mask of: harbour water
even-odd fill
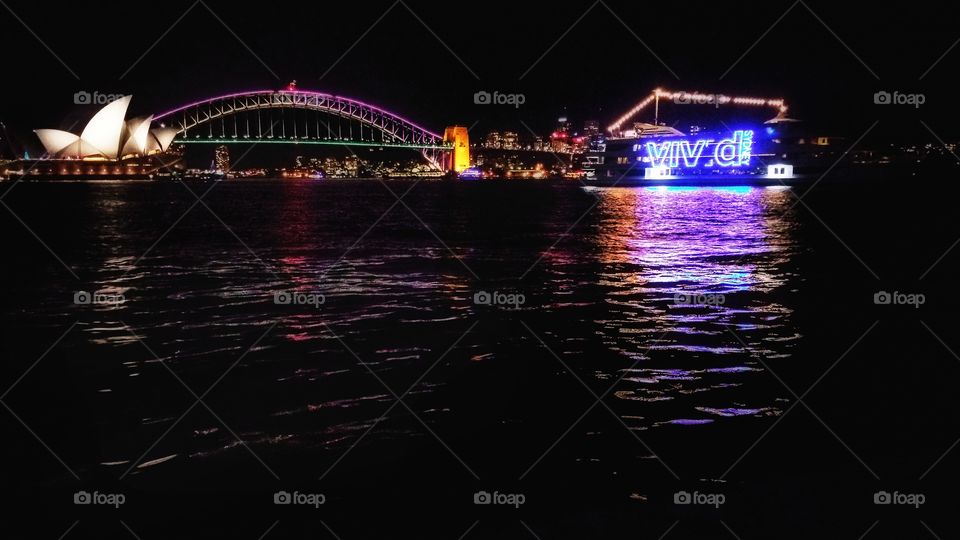
[[[323,520],[362,511],[445,514],[419,525],[427,535],[458,537],[475,518],[497,537],[525,537],[514,513],[472,504],[476,491],[526,494],[522,520],[548,539],[632,530],[654,539],[677,520],[704,537],[724,537],[717,516],[738,532],[783,527],[787,492],[812,511],[870,512],[879,478],[917,478],[955,440],[959,407],[940,372],[956,373],[959,365],[923,325],[950,342],[956,252],[936,262],[960,234],[945,201],[894,180],[875,186],[824,183],[808,194],[784,187],[585,188],[576,182],[304,181],[259,180],[204,183],[121,182],[17,184],[5,199],[3,303],[4,404],[5,461],[18,464],[6,482],[60,514],[79,485],[130,491],[128,510],[178,504],[211,514],[241,507],[272,513],[271,494],[279,489],[324,492]],[[876,305],[873,296],[883,290],[925,293],[921,307]],[[673,504],[677,491],[725,494],[723,509]],[[343,520],[342,538],[360,538],[379,524]],[[783,537],[823,534],[822,523],[798,521]],[[853,520],[836,528],[855,538],[870,522]],[[895,399],[903,385],[926,388],[907,402]],[[935,483],[955,468],[948,460],[923,481]],[[101,292],[100,302],[76,303],[82,292]],[[285,524],[301,532],[304,520],[296,517]],[[893,203],[901,210],[896,219],[884,217]]]

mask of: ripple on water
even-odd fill
[[[96,221],[97,238],[81,275],[96,276],[96,287],[125,294],[128,301],[112,310],[87,310],[97,318],[82,323],[82,336],[97,351],[116,351],[117,378],[95,384],[104,399],[140,394],[141,389],[177,383],[117,320],[123,320],[175,372],[213,381],[233,362],[242,359],[217,390],[257,396],[258,409],[245,415],[244,441],[282,446],[349,446],[375,423],[392,397],[381,389],[330,334],[330,327],[366,362],[404,381],[414,381],[479,313],[470,301],[476,284],[457,261],[414,218],[398,211],[364,238],[372,220],[356,219],[368,197],[365,187],[331,196],[330,190],[346,189],[330,183],[288,192],[289,185],[256,186],[258,197],[240,192],[230,207],[216,208],[258,256],[253,256],[216,222],[186,221],[144,258],[137,258],[177,215],[146,214],[153,206],[127,201],[131,187],[121,185],[102,195],[104,212],[91,214]],[[790,357],[801,338],[792,320],[795,276],[790,260],[797,248],[789,191],[756,189],[623,189],[593,190],[598,204],[577,228],[570,218],[538,199],[528,201],[531,212],[500,216],[506,227],[476,228],[475,202],[446,197],[432,220],[425,204],[424,219],[470,267],[487,255],[473,243],[492,246],[497,264],[482,269],[483,278],[513,280],[542,254],[528,280],[530,307],[501,315],[505,318],[542,318],[535,327],[558,356],[595,380],[612,381],[615,410],[636,429],[744,421],[779,413],[783,396],[760,375],[759,355],[771,361]],[[470,378],[443,380],[439,369],[414,391],[423,410],[461,430],[451,398]],[[140,464],[139,468],[177,464],[177,457],[208,457],[238,448],[236,440],[205,428],[175,453]],[[486,335],[483,347],[464,343],[446,359],[451,363],[464,362],[477,371],[509,364],[514,358],[498,346],[501,335]],[[131,400],[127,414],[152,430],[172,422],[183,407],[180,393],[156,410]],[[282,290],[324,294],[326,302],[317,309],[275,305],[273,293]],[[44,324],[78,315],[77,306],[62,306],[67,296],[58,290],[41,317]],[[523,231],[522,243],[500,252],[504,230]],[[707,305],[677,303],[677,294],[721,298]],[[387,438],[409,436],[411,430],[381,425],[375,432]],[[440,185],[419,187],[410,195],[445,193]],[[104,464],[121,464],[137,456],[112,456]],[[247,350],[275,322],[278,326],[254,348]],[[306,212],[320,200],[326,212]],[[146,200],[171,200],[147,191]],[[143,185],[140,190],[162,190],[163,186]],[[512,222],[534,215],[539,222]],[[122,426],[126,418],[104,419]]]

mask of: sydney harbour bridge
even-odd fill
[[[427,161],[444,170],[462,170],[469,161],[468,139],[465,127],[449,126],[442,135],[427,129],[403,117],[374,105],[346,97],[288,87],[284,90],[259,90],[217,96],[194,102],[157,115],[153,120],[177,131],[175,142],[185,144],[302,144],[407,148],[419,151]]]

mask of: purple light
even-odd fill
[[[679,425],[700,425],[712,423],[715,421],[711,419],[674,419],[664,422],[668,424]]]
[[[257,90],[251,91],[235,93],[209,98],[194,102],[171,110],[154,117],[157,121],[185,110],[216,101],[226,99],[259,95],[284,94],[299,94],[340,100],[363,107],[368,108],[412,126],[438,139],[443,138],[438,134],[433,132],[407,119],[379,107],[361,101],[319,92],[299,90]]]
[[[470,179],[470,180],[482,178],[482,172],[479,168],[474,167],[463,170],[459,175],[460,179]]]

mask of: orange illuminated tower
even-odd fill
[[[445,165],[447,169],[459,173],[470,167],[470,158],[468,128],[461,126],[450,126],[445,129],[443,139],[445,143],[452,143],[453,147],[446,161]]]

